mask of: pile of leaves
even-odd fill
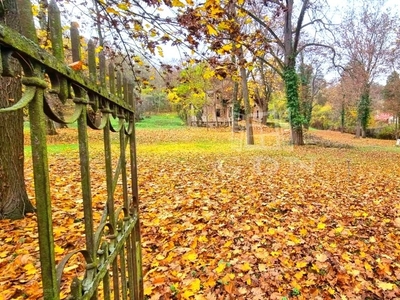
[[[351,148],[330,148],[315,146],[294,147],[288,146],[285,133],[277,131],[258,131],[255,146],[246,146],[244,133],[233,134],[227,130],[193,128],[189,130],[139,130],[137,136],[143,255],[144,286],[146,299],[362,299],[395,299],[400,297],[400,208],[399,150],[392,141],[357,140],[342,134],[343,139]],[[0,220],[0,299],[37,299],[41,298],[39,263],[35,215],[19,221]],[[84,243],[83,230],[73,221],[82,217],[82,212],[74,210],[80,187],[77,161],[73,162],[69,152],[50,156],[54,201],[56,253],[58,260],[75,247]],[[99,173],[94,175],[94,205],[99,214],[104,206],[105,192],[100,175],[102,157],[100,144],[96,148],[96,142],[91,145]],[[328,140],[334,140],[335,133],[325,132],[312,133]],[[32,195],[32,178],[28,162],[27,171],[28,192]],[[80,268],[77,262],[71,266],[70,277]],[[68,284],[65,284],[62,297],[66,296]]]

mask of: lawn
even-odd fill
[[[400,148],[394,146],[395,142],[369,139],[358,140],[349,135],[326,131],[312,131],[305,147],[293,147],[288,142],[288,131],[281,129],[270,129],[259,126],[255,130],[256,146],[247,146],[244,132],[231,133],[229,129],[189,128],[182,126],[179,119],[169,116],[153,116],[137,125],[139,185],[140,189],[145,299],[398,299],[400,295],[400,237]],[[3,270],[18,261],[14,276],[26,279],[7,289],[30,284],[39,278],[27,265],[37,266],[37,254],[33,215],[21,221],[1,221],[0,238],[3,242],[0,264]],[[50,155],[50,165],[55,173],[59,172],[66,182],[57,182],[56,198],[71,189],[71,182],[79,183],[79,177],[65,163],[75,149],[58,145],[53,147],[61,152]],[[60,131],[60,137],[51,144],[70,143],[73,129]],[[101,151],[101,141],[93,134],[92,152]],[[6,293],[4,280],[10,278],[2,274],[0,281],[0,297]],[[56,201],[54,209],[60,210],[69,203]],[[31,258],[19,259],[27,249],[36,249],[30,252]],[[28,189],[31,189],[31,177],[27,176]],[[5,228],[14,228],[12,236]],[[64,159],[63,168],[57,167]],[[27,298],[37,299],[31,295]]]

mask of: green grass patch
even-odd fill
[[[64,153],[69,152],[67,153],[74,152],[78,152],[79,150],[79,146],[76,142],[76,144],[50,144],[47,146],[47,150],[49,155],[60,153]],[[31,157],[31,146],[29,145],[24,147],[24,153],[26,157]]]
[[[177,115],[173,114],[161,114],[159,115],[155,115],[148,117],[147,117],[139,122],[136,123],[136,128],[140,130],[141,129],[174,129],[185,128],[185,124],[184,123]]]

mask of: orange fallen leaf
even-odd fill
[[[81,61],[77,61],[75,62],[74,62],[68,65],[71,68],[76,71],[82,70],[83,66],[83,62]]]

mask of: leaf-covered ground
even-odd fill
[[[394,146],[394,141],[358,140],[349,135],[332,132],[312,131],[308,138],[310,145],[302,147],[293,147],[287,144],[288,133],[283,130],[257,129],[256,146],[246,146],[244,132],[233,134],[227,129],[182,128],[160,130],[140,129],[137,134],[143,253],[144,282],[146,299],[400,299],[400,164],[400,149]],[[39,267],[35,215],[18,221],[0,221],[0,299],[36,299],[40,298]],[[56,145],[50,158],[53,182],[54,212],[63,216],[56,219],[56,252],[58,259],[70,251],[69,246],[83,243],[82,230],[73,221],[82,217],[82,212],[74,210],[76,198],[66,197],[74,193],[79,194],[79,169],[70,156],[76,149],[64,151]],[[94,173],[94,204],[101,213],[104,188]],[[56,142],[70,143],[76,135],[71,128],[62,132]],[[94,136],[93,151],[101,151],[101,142]],[[28,190],[31,194],[31,177],[29,161],[27,171]],[[101,166],[102,157],[99,153],[96,163]]]

